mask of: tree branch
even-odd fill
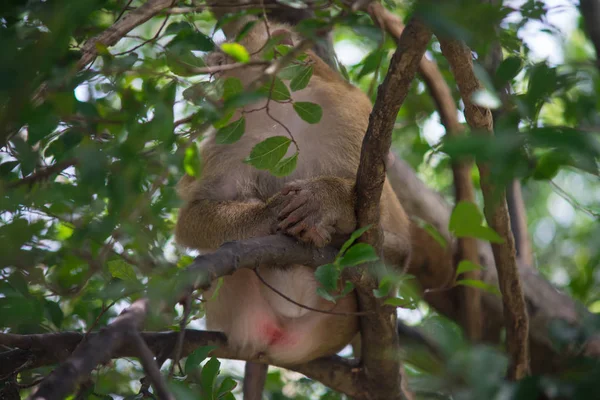
[[[63,332],[59,333],[25,335],[7,334],[0,334],[0,344],[17,349],[0,353],[0,371],[3,377],[23,364],[24,360],[32,360],[26,369],[31,369],[63,362],[77,347],[84,337],[84,333],[72,332]],[[346,359],[336,356],[332,356],[315,360],[304,364],[283,367],[303,374],[353,398],[360,393],[354,377],[358,364],[355,360]],[[265,362],[257,359],[247,359],[236,353],[234,349],[228,348],[226,336],[219,332],[203,331],[187,329],[185,331],[181,357],[185,357],[199,347],[208,346],[218,347],[211,354],[217,357],[258,362]],[[139,335],[151,353],[160,355],[166,359],[173,359],[179,332],[168,331],[164,332],[143,332]],[[126,340],[114,349],[111,358],[139,357],[138,353],[130,340]],[[103,331],[90,333],[87,338],[88,342],[96,341]]]
[[[464,128],[458,119],[458,110],[449,87],[435,63],[423,56],[419,64],[419,74],[424,81],[435,103],[448,136],[456,137],[464,133]],[[468,337],[472,340],[480,340],[482,333],[481,294],[479,289],[465,286],[459,288],[463,296],[460,303],[462,324],[465,328]],[[453,163],[452,167],[454,180],[456,203],[463,201],[475,203],[475,194],[471,176],[472,160],[462,160]],[[384,29],[398,42],[404,29],[401,19],[387,10],[379,2],[372,2],[367,5],[366,10],[377,25]],[[459,259],[469,261],[475,264],[479,264],[478,247],[476,238],[460,238],[458,242]],[[478,269],[463,274],[463,279],[480,280],[482,275]]]
[[[484,211],[488,224],[503,238],[504,242],[500,244],[492,244],[493,251],[499,278],[499,285],[502,295],[507,333],[507,346],[512,361],[507,375],[511,379],[522,379],[529,371],[528,332],[528,318],[516,260],[514,245],[514,240],[510,227],[510,222],[506,202],[505,190],[496,186],[491,182],[490,167],[487,163],[477,162],[481,178],[481,187],[484,198]],[[455,40],[448,40],[440,38],[442,52],[447,59],[451,67],[465,105],[465,116],[472,129],[480,134],[487,135],[493,135],[492,127],[493,123],[490,110],[473,104],[471,100],[474,93],[482,88],[473,71],[471,53],[465,45]]]
[[[584,19],[586,30],[596,50],[596,64],[600,70],[600,2],[597,0],[580,0],[580,11]]]
[[[120,19],[102,33],[91,39],[86,42],[82,49],[83,54],[77,65],[77,69],[81,69],[93,61],[97,55],[97,44],[101,44],[108,47],[114,45],[123,37],[133,29],[147,21],[175,3],[175,0],[148,0],[146,3],[132,11],[128,12]]]
[[[231,274],[241,268],[253,268],[259,264],[268,264],[274,267],[281,267],[292,264],[300,264],[315,267],[332,262],[337,254],[337,250],[331,247],[319,249],[305,245],[292,238],[281,235],[270,236],[225,243],[215,252],[197,257],[192,264],[183,271],[181,281],[188,286],[191,281],[193,289],[207,289],[213,281],[219,277]]]
[[[425,51],[432,34],[427,27],[417,20],[412,20],[403,33],[391,61],[387,76],[379,88],[377,98],[370,117],[369,126],[363,142],[356,186],[357,196],[356,208],[358,225],[363,226],[371,225],[375,227],[365,233],[361,240],[372,245],[380,253],[382,245],[382,234],[379,227],[380,211],[380,200],[385,179],[386,168],[385,163],[391,143],[391,135],[399,109],[408,92],[411,83],[416,73],[418,65]],[[389,354],[398,354],[399,344],[394,322],[394,308],[383,306],[383,302],[373,296],[373,291],[377,286],[376,278],[365,269],[361,267],[360,278],[355,281],[360,310],[379,310],[376,314],[361,316],[361,359],[363,363],[366,380],[367,392],[374,398],[390,399],[402,397],[401,365],[398,358]]]
[[[114,322],[76,347],[71,356],[44,379],[36,391],[31,395],[29,399],[38,400],[63,399],[74,390],[79,381],[87,377],[98,364],[108,361],[116,349],[124,343],[129,341],[131,332],[136,332],[142,326],[147,310],[147,300],[138,300],[118,316]],[[157,387],[164,386],[163,381]],[[168,396],[163,399],[172,399]]]

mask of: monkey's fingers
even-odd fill
[[[311,243],[315,246],[321,248],[328,244],[331,240],[331,233],[329,229],[324,227],[315,226],[311,226],[304,230],[298,237],[302,241],[307,243]]]
[[[287,229],[291,226],[296,224],[300,221],[305,219],[312,214],[314,214],[318,210],[315,210],[307,204],[303,204],[298,208],[293,211],[288,215],[284,217],[282,221],[278,224],[281,229]]]
[[[283,219],[301,207],[306,205],[308,200],[307,196],[297,195],[293,195],[285,199],[282,205],[282,209],[279,213],[278,219]]]
[[[283,189],[282,188],[280,192],[282,195],[286,195],[292,192],[298,192],[302,190],[302,185],[301,187],[300,183],[296,183],[292,182],[285,185]]]

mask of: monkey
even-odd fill
[[[291,236],[302,242],[319,247],[327,245],[340,246],[357,227],[355,212],[355,181],[359,163],[362,142],[367,129],[372,106],[370,99],[359,89],[350,84],[312,51],[307,50],[306,55],[313,68],[313,75],[307,87],[293,93],[293,100],[319,104],[324,112],[318,124],[308,124],[297,115],[289,103],[269,102],[269,110],[263,109],[268,100],[264,99],[236,111],[233,121],[245,110],[246,128],[243,136],[234,144],[217,144],[214,132],[204,138],[199,147],[203,166],[199,179],[185,174],[176,187],[183,202],[176,221],[175,236],[178,245],[203,251],[213,251],[225,242],[270,235],[276,232]],[[257,269],[264,281],[299,304],[331,313],[313,311],[290,302],[264,285],[253,271],[241,269],[224,278],[216,297],[211,299],[215,285],[205,294],[210,300],[205,303],[207,329],[223,331],[228,339],[228,344],[244,357],[262,357],[270,363],[286,366],[305,362],[339,352],[357,336],[359,329],[356,294],[352,292],[332,303],[318,295],[314,269],[301,265],[291,265],[283,269],[260,265]],[[410,221],[386,178],[381,198],[381,227],[384,234],[383,254],[386,264],[404,267],[410,256]],[[298,146],[299,152],[296,169],[287,177],[278,177],[242,162],[256,144],[269,137],[288,135],[288,129]],[[261,52],[270,35],[282,35],[286,43],[297,44],[300,37],[286,24],[257,22],[240,42],[255,59],[261,59]],[[236,77],[247,87],[262,74],[259,66],[223,71],[221,78]],[[289,149],[287,156],[291,156],[296,149]]]

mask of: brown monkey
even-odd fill
[[[314,53],[307,51],[313,66],[313,76],[306,88],[293,94],[293,100],[317,103],[323,108],[323,117],[318,124],[310,125],[298,117],[289,103],[269,102],[269,116],[265,110],[246,113],[246,130],[242,138],[234,144],[217,145],[214,136],[205,137],[201,149],[203,171],[200,179],[184,176],[177,187],[185,203],[179,214],[176,229],[176,239],[181,245],[201,250],[214,250],[224,242],[268,235],[277,230],[317,246],[329,244],[339,245],[356,229],[354,188],[361,147],[372,106],[367,96],[344,80]],[[225,332],[231,346],[236,347],[245,356],[265,355],[268,361],[282,365],[299,363],[335,353],[349,343],[358,332],[357,316],[326,314],[307,310],[284,299],[261,283],[252,270],[241,270],[225,278],[217,297],[206,304],[207,327]],[[292,265],[285,269],[275,269],[260,265],[260,275],[271,285],[297,302],[310,307],[344,313],[354,312],[357,308],[355,294],[351,293],[333,304],[318,296],[316,290],[318,286],[312,269],[301,265]],[[277,121],[283,122],[293,135],[300,151],[296,170],[289,177],[279,178],[242,162],[254,145],[271,136],[287,136],[287,131]],[[385,235],[384,252],[387,263],[404,266],[409,254],[409,221],[391,187],[386,180],[381,200],[382,226]],[[287,26],[270,24],[268,31],[260,21],[241,42],[258,59],[270,32],[286,35],[286,41],[297,42],[297,38]],[[237,77],[247,86],[262,73],[258,66],[225,72],[223,77]],[[266,104],[264,100],[245,108],[255,111]]]

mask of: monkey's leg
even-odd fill
[[[276,216],[264,202],[219,201],[200,199],[191,201],[180,210],[175,232],[177,242],[185,246],[198,249],[214,249],[228,241],[241,240],[254,237],[266,236],[271,234],[271,227],[276,223]]]

